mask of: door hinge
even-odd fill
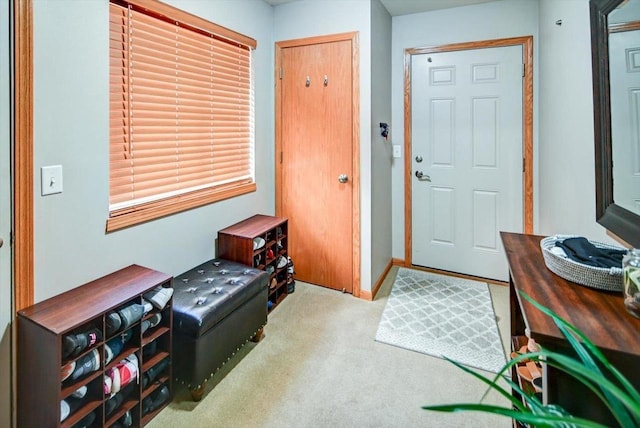
[[[522,63],[522,77],[525,77],[526,71],[525,65],[526,64]]]
[[[281,150],[280,155],[280,162],[282,165],[283,161],[283,153]]]
[[[283,78],[283,70],[280,66],[279,71],[279,79],[282,80]]]
[[[522,160],[522,171],[523,173],[526,172],[526,160],[524,157]]]

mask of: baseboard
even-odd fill
[[[372,291],[361,290],[359,297],[364,300],[373,301],[392,266],[396,265],[393,261],[397,259],[391,259],[383,271],[374,285]]]
[[[359,298],[368,301],[373,301],[382,285],[392,266],[405,267],[429,272],[439,274],[466,279],[484,282],[502,286],[508,286],[508,283],[501,281],[485,278],[478,277],[430,268],[427,268],[419,266],[407,266],[405,260],[396,258],[392,258],[389,262],[380,276],[374,285],[372,291],[364,290],[360,290]]]
[[[422,271],[448,276],[476,281],[502,286],[509,286],[508,282],[501,281],[493,279],[475,276],[437,269],[418,266],[410,266],[409,268]]]
[[[357,296],[358,298],[369,301],[372,301],[373,299],[371,291],[365,290],[361,290],[359,296]]]

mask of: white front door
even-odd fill
[[[611,109],[611,120],[613,173],[614,193],[613,198],[615,203],[635,213],[640,213],[640,30],[613,33],[609,34],[610,70]]]
[[[522,232],[523,228],[522,83],[522,46],[504,47],[413,55],[411,62],[411,136],[412,264],[421,266],[499,280],[507,280],[508,274],[506,259],[499,235],[500,231]]]
[[[11,346],[12,310],[11,253],[10,236],[12,212],[11,203],[10,146],[10,91],[9,20],[9,2],[0,2],[0,77],[0,238],[4,241],[0,249],[0,427],[11,427]]]

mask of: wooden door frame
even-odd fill
[[[10,423],[16,427],[17,385],[16,381],[17,365],[17,335],[16,312],[34,304],[34,178],[35,169],[33,151],[33,0],[12,0],[9,11],[13,19],[11,51],[13,55],[12,70],[9,75],[13,82],[10,95],[12,128],[10,141],[12,162],[11,182],[12,200],[11,204],[12,214],[11,236],[6,238],[6,244],[11,252],[11,288],[13,293],[11,320],[11,389],[10,393],[11,409]]]
[[[404,149],[405,157],[404,161],[405,217],[405,257],[404,266],[412,267],[412,198],[411,151],[412,146],[411,113],[411,63],[413,55],[471,50],[499,47],[522,46],[522,59],[524,67],[522,103],[523,111],[523,153],[523,207],[524,233],[533,233],[533,36],[518,37],[479,41],[458,43],[428,47],[405,49],[404,64]]]
[[[275,42],[275,63],[274,78],[276,83],[275,92],[275,194],[276,216],[282,216],[282,170],[281,166],[282,142],[282,129],[280,117],[282,109],[280,93],[282,89],[280,77],[280,69],[282,65],[282,50],[287,48],[342,41],[350,41],[352,50],[352,173],[353,177],[350,181],[352,185],[352,230],[353,270],[352,274],[353,288],[352,293],[354,297],[360,297],[361,285],[360,262],[360,126],[359,53],[359,32],[354,32],[342,33]]]
[[[34,182],[33,177],[35,172],[33,152],[33,14],[32,0],[13,0],[14,14],[14,75],[14,124],[13,155],[14,159],[13,188],[13,236],[11,242],[14,256],[13,265],[14,308],[16,312],[34,304],[34,239],[33,212]]]

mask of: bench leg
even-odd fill
[[[197,402],[201,400],[205,391],[206,383],[202,382],[204,383],[200,386],[196,388],[190,390],[192,400]]]
[[[251,341],[257,343],[261,341],[264,335],[264,333],[263,328],[260,328],[251,339]]]

